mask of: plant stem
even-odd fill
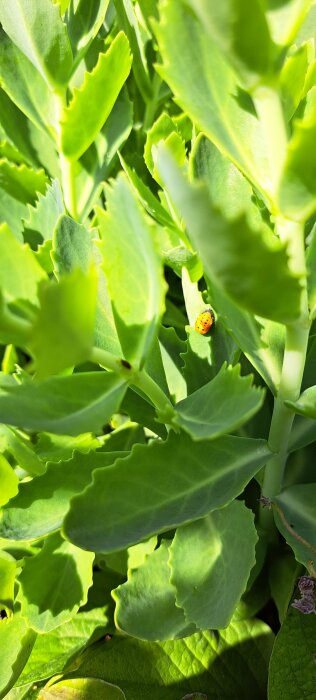
[[[262,85],[257,87],[252,96],[258,117],[260,121],[262,128],[265,145],[266,146],[270,172],[270,187],[267,187],[271,193],[273,200],[275,200],[275,195],[286,154],[287,146],[287,135],[285,122],[280,97],[277,89],[272,86],[266,85]]]
[[[126,361],[121,359],[102,349],[94,347],[91,353],[90,359],[105,368],[120,374],[124,377],[129,384],[133,385],[142,391],[150,400],[156,409],[158,414],[166,423],[170,422],[174,414],[173,406],[167,396],[151,377],[143,370],[133,369],[133,367],[128,367]]]
[[[285,400],[296,401],[299,397],[305,364],[310,325],[306,285],[303,226],[290,221],[281,219],[280,239],[287,240],[291,257],[291,264],[293,271],[301,274],[305,272],[305,287],[302,291],[301,300],[301,315],[297,322],[290,324],[286,327],[286,338],[282,370],[278,393],[275,401],[268,442],[275,455],[266,465],[262,490],[263,495],[272,499],[281,491],[285,466],[287,457],[289,440],[295,413],[285,405]],[[272,511],[262,510],[261,515],[261,524],[263,528],[271,533],[274,529]]]
[[[74,219],[78,219],[77,199],[76,195],[75,176],[76,161],[68,158],[63,153],[61,141],[61,122],[63,111],[66,105],[66,93],[55,93],[57,109],[58,121],[57,134],[60,163],[61,181],[65,204],[69,213]]]

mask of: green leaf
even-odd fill
[[[159,176],[155,168],[153,149],[155,145],[162,141],[168,144],[169,148],[172,152],[173,156],[179,165],[183,165],[186,156],[185,143],[178,131],[176,125],[167,113],[162,113],[147,133],[147,137],[144,152],[144,160],[153,178],[159,182]]]
[[[209,297],[225,328],[232,337],[249,360],[263,378],[273,394],[276,394],[280,379],[284,352],[285,330],[283,325],[262,319],[256,318],[251,314],[241,309],[213,282],[209,286]]]
[[[316,632],[315,619],[313,615],[305,615],[290,607],[284,622],[276,638],[271,658],[269,673],[269,700],[295,700],[299,697],[313,697],[315,686],[315,662],[314,658],[316,639]]]
[[[288,551],[284,553],[279,552],[271,562],[269,573],[269,586],[271,591],[271,595],[277,607],[279,619],[281,624],[284,622],[293,593],[296,581],[302,570],[301,565],[297,563],[292,553]]]
[[[110,419],[113,413],[117,412],[126,390],[126,381],[119,376],[104,372],[89,372],[65,376],[49,378],[38,383],[34,382],[19,385],[13,381],[9,384],[4,384],[3,379],[0,383],[0,420],[29,430],[55,432],[59,434],[77,435],[83,432],[91,431],[97,433]]]
[[[116,604],[115,621],[118,628],[131,636],[150,641],[169,640],[190,635],[196,631],[196,627],[186,621],[183,610],[176,606],[175,589],[170,582],[170,570],[168,564],[168,542],[164,540],[158,549],[148,555],[144,563],[134,571],[129,571],[127,582],[115,589],[112,594]]]
[[[97,678],[73,678],[69,680],[63,680],[53,684],[41,691],[41,700],[53,700],[61,697],[65,700],[71,700],[75,697],[78,700],[95,700],[96,697],[99,700],[126,700],[126,696],[120,688]]]
[[[316,385],[308,388],[301,394],[298,400],[294,402],[290,401],[286,401],[285,404],[298,414],[315,419],[316,419]]]
[[[184,434],[177,435],[171,432],[165,442],[155,441],[145,446],[135,444],[129,457],[118,462],[112,467],[95,472],[93,482],[83,493],[72,500],[70,510],[64,522],[64,530],[67,537],[79,546],[83,546],[97,551],[108,552],[123,548],[142,540],[151,535],[191,521],[227,504],[242,491],[247,482],[270,457],[265,441],[230,437],[194,442]],[[159,474],[159,482],[153,482],[152,474]]]
[[[54,264],[55,273],[58,277],[71,272],[78,267],[86,273],[93,259],[98,265],[102,259],[92,239],[92,233],[69,217],[64,216],[59,219],[58,224],[54,233],[52,257]],[[122,353],[119,341],[117,336],[113,314],[103,271],[99,268],[98,288],[94,336],[95,345],[117,355]]]
[[[43,194],[45,192],[47,181],[46,176],[43,170],[36,171],[22,163],[21,165],[14,164],[5,159],[0,159],[0,187],[5,191],[23,204],[34,204],[36,200],[38,191]]]
[[[306,75],[309,63],[309,45],[305,43],[290,54],[287,59],[282,69],[280,77],[281,94],[286,118],[289,122],[298,107],[301,100],[305,95],[305,87]]]
[[[54,118],[55,112],[53,96],[42,76],[30,61],[8,37],[2,29],[0,32],[0,66],[1,86],[12,100],[37,127],[46,130],[54,126]]]
[[[12,497],[16,495],[18,491],[18,486],[19,480],[8,461],[6,460],[4,456],[0,454],[0,481],[1,485],[0,502],[0,506],[2,506],[9,501]]]
[[[96,198],[103,182],[107,180],[110,174],[117,164],[118,152],[130,134],[133,124],[133,106],[131,101],[129,100],[127,91],[123,88],[115,103],[113,108],[107,120],[91,146],[83,155],[78,165],[82,167],[76,178],[76,185],[78,196],[78,205],[81,221],[89,214],[96,201]]]
[[[224,0],[219,5],[211,4],[206,0],[188,0],[188,4],[195,11],[201,22],[201,26],[206,28],[213,41],[217,44],[219,49],[233,65],[238,75],[249,89],[260,82],[260,77],[272,74],[273,62],[273,48],[266,19],[262,5],[259,0],[252,0],[248,2],[244,0]]]
[[[273,499],[281,510],[274,508],[274,516],[278,527],[284,537],[293,550],[297,560],[306,566],[308,561],[313,560],[316,556],[316,512],[315,508],[316,488],[316,483],[311,483],[307,484],[296,484],[286,489],[279,495]]]
[[[122,156],[120,156],[120,161],[129,181],[143,206],[146,209],[147,213],[161,225],[171,229],[177,231],[177,227],[167,210],[162,205],[159,200],[150,189],[137,174],[134,168],[129,166]]]
[[[311,319],[314,319],[316,315],[316,227],[314,224],[311,234],[311,240],[310,244],[307,249],[306,256],[306,263],[308,275],[307,277],[308,299],[309,303],[310,315]],[[312,384],[313,380],[309,383]]]
[[[53,281],[48,281],[42,284],[39,289],[40,309],[33,327],[30,347],[36,361],[37,377],[42,378],[50,374],[54,374],[88,359],[93,345],[93,338],[95,318],[97,283],[95,270],[92,266],[86,275],[79,269],[64,277],[57,283]]]
[[[54,463],[48,462],[46,472],[38,478],[20,484],[19,492],[16,497],[17,488],[9,504],[2,509],[0,524],[0,536],[10,539],[19,540],[32,540],[57,530],[61,527],[63,519],[69,508],[70,499],[76,494],[81,492],[91,482],[93,470],[113,464],[117,458],[125,456],[126,452],[91,452],[87,454],[81,454],[76,451],[71,459]]]
[[[111,188],[107,188],[107,212],[97,208],[97,213],[102,239],[100,246],[103,257],[103,262],[118,335],[126,358],[132,362],[140,362],[145,358],[156,331],[164,306],[165,283],[163,277],[162,266],[156,251],[154,238],[155,230],[143,213],[124,175],[120,175]]]
[[[21,468],[31,475],[37,475],[43,473],[44,469],[44,465],[40,458],[35,452],[32,443],[28,437],[11,428],[3,424],[0,427],[0,450],[9,452]]]
[[[81,605],[87,601],[87,592],[92,583],[92,566],[94,558],[94,554],[84,551],[61,539],[58,534],[54,534],[45,540],[43,547],[38,554],[25,560],[24,566],[19,578],[20,585],[18,599],[21,604],[21,613],[23,617],[35,631],[42,633],[50,631],[73,617]],[[38,580],[42,581],[41,586],[37,585]]]
[[[12,556],[2,549],[0,552],[0,605],[5,607],[13,610],[14,590],[16,567],[16,561],[13,556]]]
[[[9,7],[6,0],[0,0],[0,20],[4,29],[14,43],[28,58],[50,84],[54,87],[66,84],[72,68],[72,54],[69,40],[65,26],[61,20],[59,8],[49,0],[41,0],[40,6],[36,0],[12,0]]]
[[[252,313],[282,323],[292,322],[300,313],[300,304],[301,294],[300,277],[290,271],[286,246],[264,229],[260,230],[251,226],[246,214],[233,219],[225,218],[224,214],[212,204],[207,188],[203,185],[195,186],[188,183],[166,149],[162,146],[158,148],[157,167],[174,205],[183,217],[192,241],[201,258],[206,274],[217,283],[240,305]],[[270,285],[266,284],[267,268],[271,271]],[[241,253],[247,250],[247,256]]]
[[[147,64],[146,53],[146,48],[145,44],[133,3],[129,0],[114,0],[115,7],[119,24],[127,36],[130,44],[133,57],[132,69],[136,83],[144,101],[150,100],[152,96],[152,90],[150,77]]]
[[[99,629],[104,632],[108,622],[103,610],[96,607],[96,609],[78,613],[74,618],[48,633],[44,635],[38,635],[30,657],[16,685],[23,685],[29,682],[34,682],[49,678],[53,675],[62,672],[67,662],[84,648],[92,634]]]
[[[275,42],[280,45],[288,46],[292,43],[302,24],[305,18],[313,4],[313,0],[282,0],[276,3],[275,0],[265,0],[266,12],[267,19],[272,37]]]
[[[178,700],[187,694],[196,692],[207,693],[208,700],[217,700],[227,698],[242,698],[246,700],[266,700],[267,669],[273,638],[270,628],[259,620],[246,620],[238,622],[233,621],[227,629],[215,634],[210,631],[197,633],[185,639],[159,643],[142,641],[125,636],[114,636],[109,644],[99,644],[87,650],[81,659],[81,665],[75,675],[89,676],[102,678],[121,687],[129,700]],[[228,658],[230,673],[226,672]]]
[[[56,178],[47,188],[44,195],[39,194],[35,206],[28,205],[28,216],[24,222],[24,238],[28,239],[31,237],[37,245],[38,244],[52,239],[54,230],[60,215],[64,213],[64,206],[59,182]]]
[[[155,25],[155,30],[163,63],[159,68],[159,73],[170,86],[176,98],[177,102],[193,121],[214,143],[220,151],[232,161],[269,200],[270,195],[269,174],[265,142],[261,131],[261,127],[248,96],[240,90],[236,83],[236,77],[233,71],[228,65],[202,25],[195,17],[184,1],[164,0],[161,5],[161,19],[159,24]]]
[[[28,245],[22,246],[16,239],[14,235],[6,224],[0,225],[0,286],[5,299],[9,302],[16,300],[25,300],[33,304],[38,304],[38,283],[43,280],[46,276]]]
[[[177,529],[170,551],[171,582],[176,589],[176,604],[184,610],[186,620],[203,629],[218,629],[227,627],[234,613],[236,606],[245,590],[250,572],[255,563],[255,546],[258,539],[253,514],[241,501],[234,501],[228,506],[212,513],[203,519]]]
[[[279,205],[283,214],[289,218],[299,222],[305,222],[316,209],[316,190],[315,186],[316,164],[313,147],[316,134],[316,87],[312,87],[306,98],[306,106],[303,118],[295,120],[293,134],[288,146],[286,159],[279,187]]]
[[[221,370],[212,381],[206,384],[176,405],[177,414],[173,422],[188,432],[193,439],[200,440],[215,438],[233,431],[246,422],[258,411],[262,404],[264,397],[262,390],[252,385],[252,376],[240,377],[240,365],[227,367],[223,366]]]
[[[77,0],[71,0],[68,4],[68,9],[66,19],[68,33],[77,65],[89,47],[92,41],[97,34],[103,22],[109,4],[109,0]]]
[[[1,649],[0,662],[0,698],[4,698],[19,676],[31,652],[37,635],[34,631],[28,628],[25,620],[17,614],[13,616],[1,621],[0,630],[0,645]]]
[[[61,124],[61,143],[63,152],[68,158],[77,159],[83,154],[95,139],[114,106],[119,93],[129,74],[131,66],[131,57],[128,40],[122,32],[117,35],[106,53],[100,53],[97,64],[91,73],[86,73],[84,83],[80,89],[74,89],[73,98],[69,106],[64,111]]]

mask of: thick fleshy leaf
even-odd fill
[[[35,452],[34,447],[30,439],[25,435],[20,432],[13,429],[6,425],[2,424],[0,426],[0,451],[7,451],[14,459],[21,468],[31,475],[38,475],[44,472],[45,467],[39,456]]]
[[[48,633],[44,635],[38,635],[30,657],[17,683],[22,686],[27,683],[39,681],[45,679],[62,672],[67,662],[83,648],[93,633],[99,629],[101,633],[105,633],[108,622],[106,615],[103,609],[98,608],[78,613],[74,618]]]
[[[107,189],[107,213],[98,208],[97,213],[102,239],[100,246],[103,257],[103,262],[117,330],[124,354],[129,361],[139,362],[144,359],[152,341],[164,308],[165,285],[161,262],[156,251],[154,239],[155,231],[141,209],[134,194],[127,181],[126,176],[120,175],[111,188]]]
[[[152,97],[152,90],[150,77],[147,63],[145,42],[133,3],[129,0],[114,0],[119,25],[124,31],[128,38],[131,48],[133,59],[132,68],[136,83],[145,102]]]
[[[127,582],[115,589],[112,594],[116,603],[115,621],[118,628],[124,632],[140,639],[152,641],[177,639],[192,634],[196,631],[195,625],[188,623],[181,607],[176,606],[175,588],[170,582],[170,571],[168,563],[169,554],[168,549],[169,542],[163,540],[159,548],[149,555],[141,566],[133,571],[129,571]]]
[[[5,551],[3,549],[0,553],[0,605],[13,610],[14,591],[16,567],[16,560],[9,554]]]
[[[47,180],[46,176],[43,170],[34,170],[23,163],[18,165],[5,159],[0,159],[0,187],[12,197],[25,204],[34,204],[36,200],[38,191],[43,194],[46,188]]]
[[[287,155],[279,188],[279,205],[283,214],[289,218],[304,223],[316,209],[316,189],[315,185],[316,163],[313,146],[316,135],[316,87],[312,87],[306,98],[306,106],[303,118],[297,119],[294,123],[293,134],[288,146]]]
[[[119,375],[103,372],[89,372],[45,379],[41,383],[31,382],[19,385],[13,379],[9,384],[1,379],[0,388],[0,420],[21,428],[38,431],[46,431],[61,434],[77,435],[83,432],[99,432],[102,428],[118,410],[126,390],[126,382]]]
[[[293,116],[300,102],[305,96],[305,92],[306,76],[309,64],[309,48],[308,43],[305,43],[295,51],[289,55],[282,69],[280,76],[280,80],[282,101],[286,118],[289,122]]]
[[[4,29],[11,39],[17,46],[29,59],[39,71],[52,86],[59,86],[67,83],[72,66],[72,54],[69,40],[65,26],[61,20],[59,8],[49,0],[41,0],[40,4],[35,0],[10,0],[10,7],[5,0],[0,0],[0,20]]]
[[[89,359],[93,343],[96,306],[97,280],[95,269],[91,267],[87,275],[78,269],[61,279],[60,282],[48,281],[42,284],[39,291],[40,309],[33,327],[30,347],[36,363],[37,375],[40,378],[57,373]]]
[[[2,506],[9,501],[12,497],[16,495],[18,491],[18,485],[19,481],[13,469],[5,457],[0,453],[0,481],[1,485],[0,500],[0,506]]]
[[[177,231],[177,226],[166,209],[162,205],[157,197],[153,193],[150,188],[146,185],[136,172],[134,168],[129,166],[125,160],[120,155],[120,161],[125,172],[134,190],[137,194],[140,201],[146,210],[152,217],[154,219],[163,226],[171,229]]]
[[[183,165],[186,156],[185,143],[177,129],[176,125],[167,113],[162,113],[148,132],[144,152],[144,160],[153,178],[159,180],[158,173],[156,172],[153,155],[153,149],[155,145],[162,141],[168,144],[168,146],[178,164]]]
[[[14,235],[6,224],[0,225],[0,285],[4,298],[9,302],[15,300],[24,300],[34,304],[38,304],[38,285],[46,276],[28,245],[21,245],[16,239]]]
[[[316,315],[316,227],[314,224],[311,234],[311,240],[310,244],[307,249],[306,256],[306,263],[308,275],[307,279],[308,295],[310,314],[311,319],[314,319]],[[313,382],[313,378],[309,383],[310,386]]]
[[[55,109],[54,105],[53,96],[42,76],[27,57],[18,48],[8,37],[2,29],[0,35],[0,69],[1,83],[2,87],[11,99],[34,124],[40,128],[45,130],[51,126],[54,122]]]
[[[98,697],[98,700],[126,700],[126,696],[120,688],[97,678],[72,678],[72,679],[60,681],[42,689],[40,696],[40,700],[56,700],[62,698],[65,700],[73,700],[74,696],[78,700],[94,700]]]
[[[60,215],[64,213],[64,207],[60,185],[56,178],[47,188],[44,195],[39,194],[35,206],[28,206],[28,216],[24,222],[24,239],[30,240],[36,244],[40,244],[44,241],[52,239],[55,227]]]
[[[188,432],[193,439],[200,440],[214,438],[233,431],[253,416],[260,408],[264,398],[264,394],[261,389],[252,386],[252,376],[240,377],[240,365],[233,367],[223,367],[213,380],[206,384],[175,406],[177,413],[173,422]]]
[[[282,0],[276,3],[274,0],[265,0],[266,14],[271,34],[273,39],[276,43],[286,46],[290,45],[293,41],[314,1],[312,0]]]
[[[307,562],[314,559],[316,555],[316,510],[315,506],[316,498],[316,483],[305,484],[296,484],[286,489],[278,496],[273,498],[281,510],[281,512],[274,508],[274,514],[277,525],[283,536],[292,548],[297,560],[306,566]],[[299,535],[298,539],[295,534]]]
[[[284,352],[285,332],[284,326],[271,321],[256,318],[251,314],[243,310],[226,295],[221,288],[213,282],[209,286],[209,297],[216,310],[219,314],[225,328],[255,368],[263,378],[274,395],[279,385]]]
[[[97,263],[101,263],[101,257],[92,239],[93,233],[67,216],[62,216],[59,221],[54,234],[52,256],[54,263],[55,275],[59,277],[71,272],[78,267],[86,273],[93,259]],[[116,355],[121,355],[121,349],[116,331],[111,304],[108,293],[103,271],[98,269],[98,291],[96,305],[96,313],[94,335],[94,341],[96,345]]]
[[[94,555],[84,551],[63,540],[58,534],[54,534],[45,540],[43,547],[38,554],[25,560],[25,564],[19,577],[20,586],[18,595],[18,599],[21,604],[21,614],[28,622],[31,628],[40,633],[50,631],[74,617],[80,606],[86,602],[88,589],[92,584],[92,567]],[[40,587],[37,584],[38,580],[42,581]]]
[[[19,492],[1,512],[0,521],[0,536],[10,539],[19,540],[32,540],[59,529],[68,510],[70,500],[75,494],[79,493],[91,482],[93,470],[113,464],[117,458],[124,456],[128,453],[124,452],[91,452],[87,454],[81,454],[76,451],[70,460],[53,463],[48,462],[46,472],[40,477],[20,484]]]
[[[309,418],[316,419],[316,384],[315,386],[311,386],[304,391],[296,402],[286,401],[286,405],[290,407],[296,413],[305,416]]]
[[[130,134],[133,124],[133,104],[129,99],[127,91],[123,89],[118,97],[110,114],[104,125],[91,146],[83,155],[78,164],[80,169],[76,177],[76,187],[78,198],[78,209],[80,216],[80,220],[84,220],[94,206],[102,185],[109,177],[117,162],[119,151]]]
[[[206,28],[213,41],[217,44],[219,49],[233,65],[247,87],[255,86],[259,81],[261,76],[269,74],[272,70],[273,48],[265,15],[260,0],[247,1],[243,0],[224,0],[219,5],[210,3],[206,0],[188,0],[188,4],[195,11],[201,22],[201,26]]]
[[[155,28],[163,64],[159,69],[161,75],[171,88],[183,110],[214,143],[224,155],[228,156],[255,185],[269,198],[270,185],[266,149],[260,125],[247,95],[241,92],[236,83],[236,76],[210,38],[206,30],[194,16],[191,9],[182,1],[164,0],[161,5],[161,21]]]
[[[299,697],[313,697],[315,686],[315,658],[316,632],[315,618],[314,614],[304,615],[299,611],[290,607],[288,613],[276,638],[272,653],[269,671],[269,700],[295,700]]]
[[[191,521],[227,504],[242,491],[247,482],[269,458],[269,451],[265,441],[230,437],[194,442],[188,436],[171,432],[165,442],[155,441],[145,446],[135,445],[129,457],[117,461],[113,467],[96,471],[92,484],[83,493],[72,500],[70,510],[64,522],[64,530],[67,537],[76,544],[97,551],[108,552],[123,548],[142,540],[151,535]],[[159,474],[159,481],[153,481],[152,474]]]
[[[201,629],[218,629],[227,627],[234,613],[236,606],[245,590],[250,572],[255,563],[255,546],[258,539],[253,514],[241,501],[234,501],[228,506],[212,513],[203,519],[177,529],[170,551],[171,582],[176,589],[176,602],[184,611],[186,620]]]
[[[69,0],[68,5],[68,9],[66,17],[67,28],[73,51],[76,65],[77,65],[101,27],[109,4],[109,0],[78,0]]]
[[[0,628],[0,646],[1,650],[0,659],[0,697],[4,698],[19,676],[31,652],[37,635],[33,630],[29,629],[25,620],[17,614],[13,616],[1,621]]]
[[[77,159],[83,154],[95,139],[114,106],[116,100],[130,72],[132,58],[130,53],[128,40],[124,34],[120,33],[114,40],[106,53],[100,53],[97,64],[91,73],[86,73],[84,82],[80,89],[74,89],[73,98],[69,106],[64,111],[61,123],[61,143],[63,152],[68,158]]]
[[[161,146],[158,150],[157,163],[158,170],[174,205],[185,221],[192,243],[200,255],[206,274],[217,283],[239,304],[250,312],[269,319],[283,323],[292,322],[300,313],[301,291],[300,278],[289,269],[287,248],[271,234],[251,226],[246,214],[228,220],[220,210],[213,206],[206,186],[190,185],[165,148]],[[269,285],[266,284],[267,268],[270,272]]]
[[[199,692],[208,696],[209,700],[218,700],[223,697],[250,700],[266,700],[267,669],[273,641],[273,635],[270,628],[260,620],[244,620],[238,622],[234,620],[228,628],[215,634],[210,631],[197,633],[185,639],[159,643],[142,641],[125,636],[114,636],[110,643],[97,645],[87,650],[81,658],[80,675],[98,677],[119,685],[130,700],[178,700],[186,695]],[[229,656],[229,674],[225,664]]]

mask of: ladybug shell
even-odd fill
[[[208,332],[215,322],[215,317],[213,312],[211,309],[207,309],[198,316],[195,323],[195,330],[199,333],[203,335],[207,334]]]

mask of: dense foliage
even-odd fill
[[[67,698],[111,700],[261,700],[316,698],[315,674],[316,486],[314,463],[316,434],[316,339],[316,61],[315,57],[316,5],[307,0],[0,0],[0,332],[1,354],[0,393],[0,697],[11,700]]]

